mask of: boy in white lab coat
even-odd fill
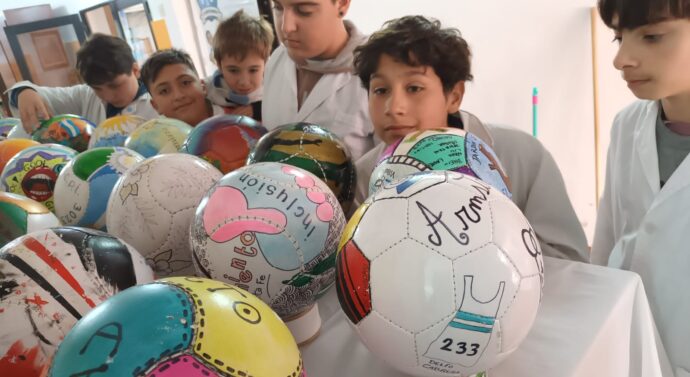
[[[643,280],[661,338],[677,377],[690,377],[690,256],[690,218],[687,214],[690,203],[690,160],[686,157],[690,151],[690,0],[599,0],[599,8],[603,21],[614,30],[619,49],[613,65],[620,70],[630,89],[640,100],[623,109],[614,120],[608,154],[605,187],[600,203],[591,257],[592,262],[637,272]]]
[[[484,124],[465,110],[458,113],[465,92],[465,82],[472,79],[469,47],[457,29],[441,28],[440,22],[419,16],[409,16],[387,22],[382,29],[373,34],[369,41],[355,50],[355,70],[369,93],[369,109],[376,134],[383,142],[356,162],[358,180],[355,203],[359,204],[366,198],[370,177],[379,155],[387,145],[416,130],[444,127],[462,128],[476,135],[492,146],[511,180],[513,201],[523,212],[537,234],[544,255],[580,261],[587,260],[588,254],[586,238],[569,199],[559,170],[552,157],[538,140],[523,132],[511,128]]]
[[[352,74],[352,50],[366,39],[352,23],[343,19],[350,5],[350,0],[313,0],[306,2],[299,0],[274,0],[274,17],[277,34],[282,44],[273,53],[267,63],[264,80],[264,94],[262,108],[262,122],[269,130],[284,124],[295,122],[309,122],[323,126],[338,135],[348,146],[354,161],[374,146],[373,131],[367,108],[367,96],[358,77]]]
[[[86,84],[56,88],[39,86],[27,81],[19,82],[8,90],[12,112],[15,116],[19,116],[26,131],[30,133],[38,126],[39,121],[60,114],[74,114],[83,116],[98,125],[104,120],[117,115],[132,114],[148,119],[159,116],[149,102],[150,97],[145,86],[139,79],[139,68],[126,41],[116,37],[97,33],[91,36],[81,47],[77,53],[77,69]]]
[[[207,96],[211,102],[224,108],[226,113],[245,115],[261,121],[261,109],[263,93],[263,80],[265,64],[270,54],[274,39],[273,30],[269,22],[261,18],[253,18],[240,10],[231,17],[220,23],[213,37],[213,55],[218,69],[204,81],[207,88]]]

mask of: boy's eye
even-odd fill
[[[662,35],[660,34],[647,34],[643,36],[643,39],[648,42],[658,42],[662,37]]]
[[[387,89],[383,87],[372,87],[371,89],[371,93],[375,95],[382,95],[387,93]]]
[[[622,36],[620,35],[615,35],[612,41],[613,42],[615,42],[619,44],[622,42]]]
[[[295,12],[299,15],[305,17],[306,17],[310,16],[313,12],[301,6],[296,6],[295,8]]]
[[[253,68],[248,71],[251,73],[255,73],[259,72],[259,69],[257,68]]]
[[[160,89],[159,91],[158,89],[158,94],[161,95],[165,95],[169,92],[168,91],[167,89]]]
[[[283,9],[282,5],[277,2],[274,1],[273,4],[274,4],[273,9],[278,12],[282,12],[283,10]]]
[[[408,85],[407,91],[411,93],[415,93],[419,92],[423,90],[423,87],[416,85],[410,85],[409,87]]]

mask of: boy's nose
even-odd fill
[[[627,68],[633,68],[637,67],[639,63],[630,44],[625,42],[626,41],[622,39],[617,53],[613,61],[613,64],[615,68],[622,71]]]
[[[407,101],[404,95],[396,90],[392,90],[391,93],[386,102],[386,115],[401,115],[405,113],[407,105]]]
[[[292,11],[286,9],[283,13],[282,17],[282,21],[281,28],[285,36],[290,33],[296,31],[296,21]]]
[[[180,90],[177,88],[171,88],[171,92],[173,99],[177,100],[183,98],[184,96],[184,91]]]

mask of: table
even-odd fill
[[[521,346],[500,365],[489,371],[489,377],[547,376],[552,377],[597,376],[618,377],[666,377],[673,376],[669,363],[658,336],[641,280],[636,273],[545,257],[545,283],[542,303],[533,327]],[[319,301],[319,311],[323,322],[319,337],[301,348],[308,377],[390,377],[403,375],[369,352],[353,331],[339,305],[334,288]]]

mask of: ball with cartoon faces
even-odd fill
[[[152,282],[153,274],[142,256],[122,241],[105,233],[82,228],[60,227],[31,233],[17,239],[0,249],[0,341],[0,376],[38,377],[40,372],[48,363],[59,344],[75,323],[109,297],[134,285]]]
[[[102,147],[88,150],[79,154],[64,167],[57,179],[54,191],[55,212],[63,224],[81,226],[105,231],[105,212],[110,195],[118,179],[128,170],[137,163],[144,160],[143,156],[131,150],[121,147]]]
[[[68,162],[78,154],[75,150],[61,145],[53,144],[44,144],[26,148],[15,155],[6,165],[0,177],[0,183],[4,191],[26,196],[43,204],[54,212],[54,204],[53,197],[54,189],[59,173]]]
[[[271,376],[282,377],[306,377],[298,348],[290,332],[278,316],[262,301],[244,290],[219,281],[197,278],[177,277],[164,279],[148,284],[131,288],[113,297],[94,310],[75,326],[60,345],[48,376],[69,376],[88,375],[94,371],[100,376],[172,377],[176,376],[199,377]]]

